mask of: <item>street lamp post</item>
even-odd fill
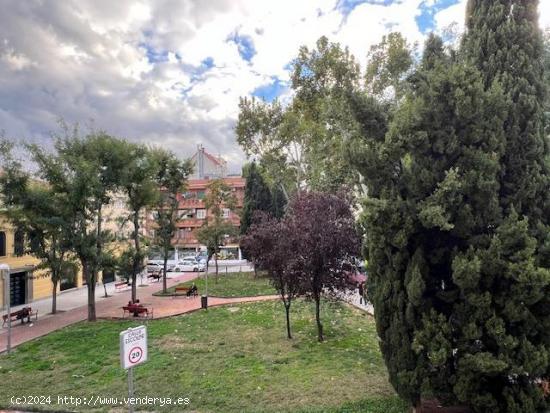
[[[4,302],[7,306],[7,320],[8,324],[7,345],[7,353],[9,354],[11,351],[11,319],[10,314],[11,310],[10,289],[10,269],[9,265],[5,264],[0,264],[0,274],[1,272],[3,277],[4,283]]]

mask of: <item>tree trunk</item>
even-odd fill
[[[163,264],[163,272],[162,276],[163,280],[163,293],[166,294],[167,292],[167,276],[166,278],[167,272],[167,268],[168,254],[166,250],[164,251]]]
[[[102,282],[104,289],[104,298],[108,298],[109,296],[107,292],[105,280],[105,276],[103,271]]]
[[[217,284],[218,278],[218,253],[215,253],[215,281]]]
[[[134,241],[135,253],[134,260],[132,268],[132,302],[136,302],[137,298],[137,274],[140,263],[138,262],[141,258],[141,248],[139,240],[139,211],[133,211],[134,235]]]
[[[52,314],[56,314],[57,308],[57,286],[58,282],[57,277],[56,275],[52,274],[53,277],[52,282],[52,308],[51,312]]]
[[[88,321],[96,321],[95,294],[95,290],[97,278],[98,270],[101,266],[102,244],[101,230],[102,226],[102,204],[100,203],[98,207],[97,217],[96,246],[96,253],[93,268],[88,268],[87,282],[88,296]]]
[[[258,276],[257,269],[256,265],[254,265],[254,278],[257,278]]]
[[[319,343],[324,341],[323,334],[323,327],[320,318],[320,294],[316,294],[314,295],[316,310],[316,321],[318,332],[318,339]]]
[[[288,339],[292,339],[291,333],[290,322],[290,315],[289,317],[290,307],[291,303],[289,301],[287,305],[287,303],[284,303],[286,314],[287,333],[287,337]]]
[[[87,283],[88,309],[88,321],[96,321],[95,296],[95,278],[93,274],[90,270],[88,264],[82,263],[83,270],[83,274],[85,278]]]

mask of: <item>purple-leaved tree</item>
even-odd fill
[[[356,230],[355,221],[348,198],[344,193],[339,195],[317,192],[300,192],[291,201],[284,220],[285,224],[294,238],[293,243],[298,247],[292,252],[296,258],[295,267],[300,268],[303,293],[315,301],[316,322],[319,342],[324,341],[323,328],[320,317],[320,301],[322,295],[331,296],[335,293],[352,287],[353,283],[349,275],[353,272],[353,258],[359,255],[360,249],[360,239]]]
[[[241,246],[246,249],[255,266],[267,272],[272,284],[279,294],[284,305],[286,314],[287,336],[291,340],[290,309],[293,299],[299,295],[302,289],[301,272],[295,257],[298,246],[292,228],[288,227],[286,220],[281,221],[262,211],[257,211],[253,217],[253,224],[241,241]]]

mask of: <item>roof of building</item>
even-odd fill
[[[202,189],[206,188],[208,184],[212,182],[215,179],[189,179],[187,184],[188,189]],[[241,177],[228,177],[224,178],[220,178],[227,184],[232,187],[244,187],[246,182],[245,178]]]
[[[209,153],[205,150],[202,148],[198,150],[202,150],[204,155],[214,163],[220,166],[224,166],[228,163],[220,156],[215,156]],[[198,151],[192,155],[191,159],[193,160],[197,157],[198,153]]]

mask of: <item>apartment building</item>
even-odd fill
[[[189,181],[185,192],[178,194],[178,213],[179,219],[175,236],[172,241],[175,248],[174,260],[186,255],[191,255],[206,250],[205,246],[200,244],[196,236],[197,230],[208,220],[212,218],[211,212],[206,207],[204,200],[208,190],[208,185],[215,179],[222,179],[232,190],[237,200],[237,204],[235,210],[224,209],[224,217],[236,227],[240,227],[240,216],[244,199],[245,179],[240,176],[232,176],[227,174],[227,163],[221,157],[210,154],[200,145],[191,159],[195,165],[195,173]],[[221,249],[220,258],[235,259],[242,258],[237,238],[226,240]],[[152,236],[154,229],[153,215],[149,212],[148,217],[147,228],[148,235]]]

